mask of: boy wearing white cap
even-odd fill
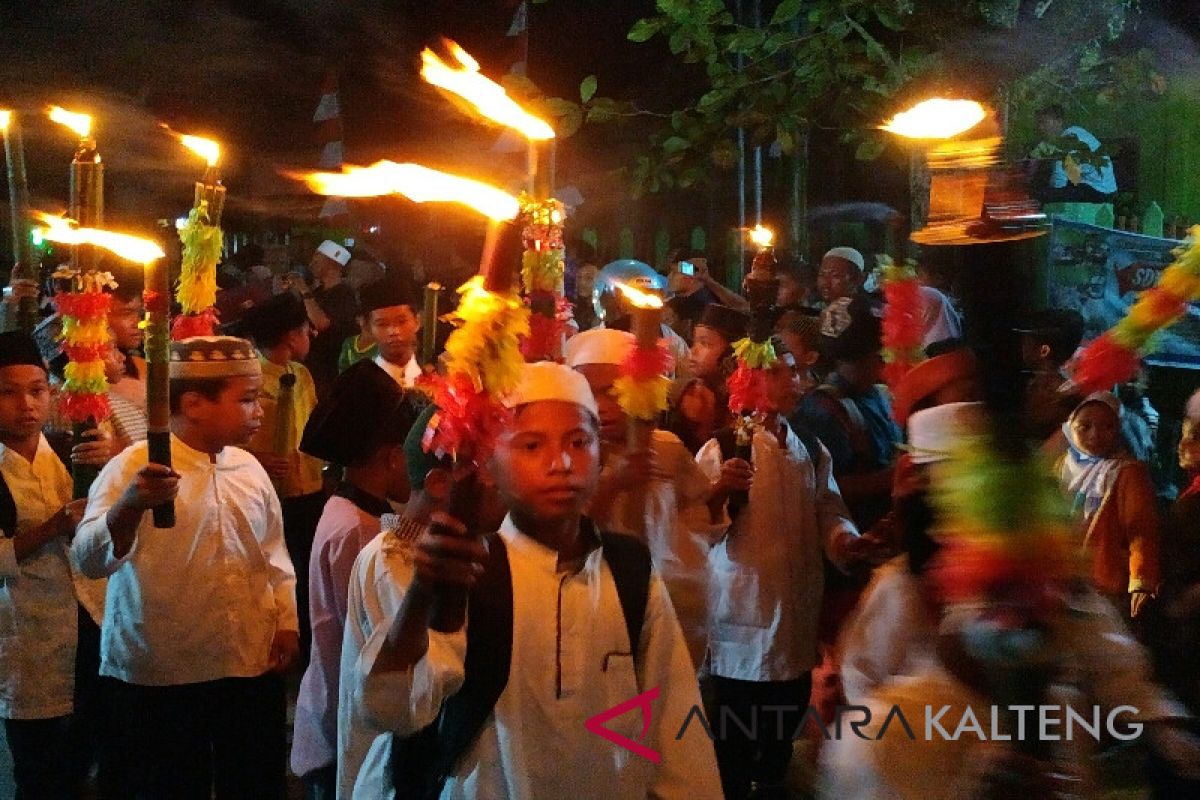
[[[707,557],[710,547],[723,535],[730,521],[719,505],[713,513],[706,504],[713,487],[676,434],[656,429],[652,431],[648,450],[632,452],[628,449],[628,419],[614,395],[613,386],[621,374],[621,366],[634,347],[634,335],[621,331],[596,328],[574,336],[566,363],[587,378],[599,409],[602,468],[600,483],[589,507],[589,516],[605,530],[636,535],[648,544],[655,565],[661,573],[682,628],[695,667],[702,665],[707,644]]]
[[[296,657],[299,643],[294,570],[284,543],[281,507],[270,479],[256,458],[235,446],[248,440],[261,423],[261,365],[249,342],[229,337],[196,337],[171,344],[170,384],[172,468],[147,463],[147,444],[134,444],[108,463],[91,488],[86,512],[73,541],[73,556],[88,577],[109,577],[101,646],[101,673],[111,680],[113,748],[124,754],[130,797],[210,798],[215,783],[216,797],[282,797],[285,790],[285,698],[282,674]],[[176,524],[171,529],[156,529],[147,510],[174,501]]]
[[[660,577],[650,572],[649,553],[629,536],[599,534],[583,513],[600,477],[600,425],[597,406],[585,379],[565,366],[541,363],[525,365],[520,385],[512,397],[513,419],[499,437],[486,471],[511,511],[497,534],[486,540],[425,530],[415,542],[407,575],[394,570],[391,584],[376,589],[386,601],[387,620],[369,632],[354,664],[344,661],[342,683],[358,704],[353,724],[372,725],[385,734],[376,738],[357,778],[353,797],[433,796],[444,798],[719,798],[713,746],[701,729],[675,739],[679,727],[700,698],[692,666]],[[470,587],[466,627],[450,634],[429,628],[429,608],[435,598]],[[594,717],[633,699],[643,716]],[[462,529],[457,521],[443,514],[433,518],[442,525]]]
[[[311,288],[297,272],[288,276],[288,288],[300,296],[310,320],[317,332],[312,344],[306,364],[312,373],[320,396],[324,397],[336,376],[341,347],[344,340],[357,332],[357,299],[351,286],[343,280],[345,269],[351,259],[350,250],[330,240],[325,240],[317,248],[310,262],[309,268],[315,283]]]

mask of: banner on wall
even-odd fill
[[[1154,286],[1163,271],[1174,259],[1172,252],[1181,242],[1105,228],[1078,222],[1055,219],[1051,233],[1047,273],[1047,298],[1049,307],[1078,309],[1085,319],[1085,341],[1097,336],[1123,318],[1139,292]],[[1159,334],[1146,361],[1152,365],[1200,369],[1200,304],[1192,303],[1184,320]]]

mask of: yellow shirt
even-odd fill
[[[324,462],[298,451],[305,426],[317,402],[315,385],[308,369],[298,362],[290,361],[285,368],[260,356],[263,375],[263,382],[260,399],[264,414],[262,425],[247,447],[250,451],[288,455],[291,459],[291,468],[286,478],[276,483],[278,493],[281,498],[296,497],[320,491],[322,487],[322,471]],[[286,373],[293,373],[297,378],[292,390],[292,412],[290,418],[281,420],[279,413],[280,379]],[[285,429],[282,438],[283,447],[277,450],[276,444],[282,425]]]

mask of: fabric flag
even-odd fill
[[[342,167],[344,159],[343,126],[340,110],[337,72],[330,71],[324,78],[321,89],[321,96],[312,120],[316,126],[317,140],[320,150],[318,165],[321,169],[338,170]],[[320,219],[327,219],[348,216],[349,209],[345,199],[338,197],[328,197],[319,214]]]

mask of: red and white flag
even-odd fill
[[[344,159],[343,125],[341,116],[338,89],[338,76],[336,72],[330,71],[324,78],[321,89],[322,94],[313,117],[320,154],[318,164],[320,169],[338,170],[342,167]],[[338,197],[328,197],[319,215],[321,219],[341,217],[349,215],[349,209],[345,199]]]

